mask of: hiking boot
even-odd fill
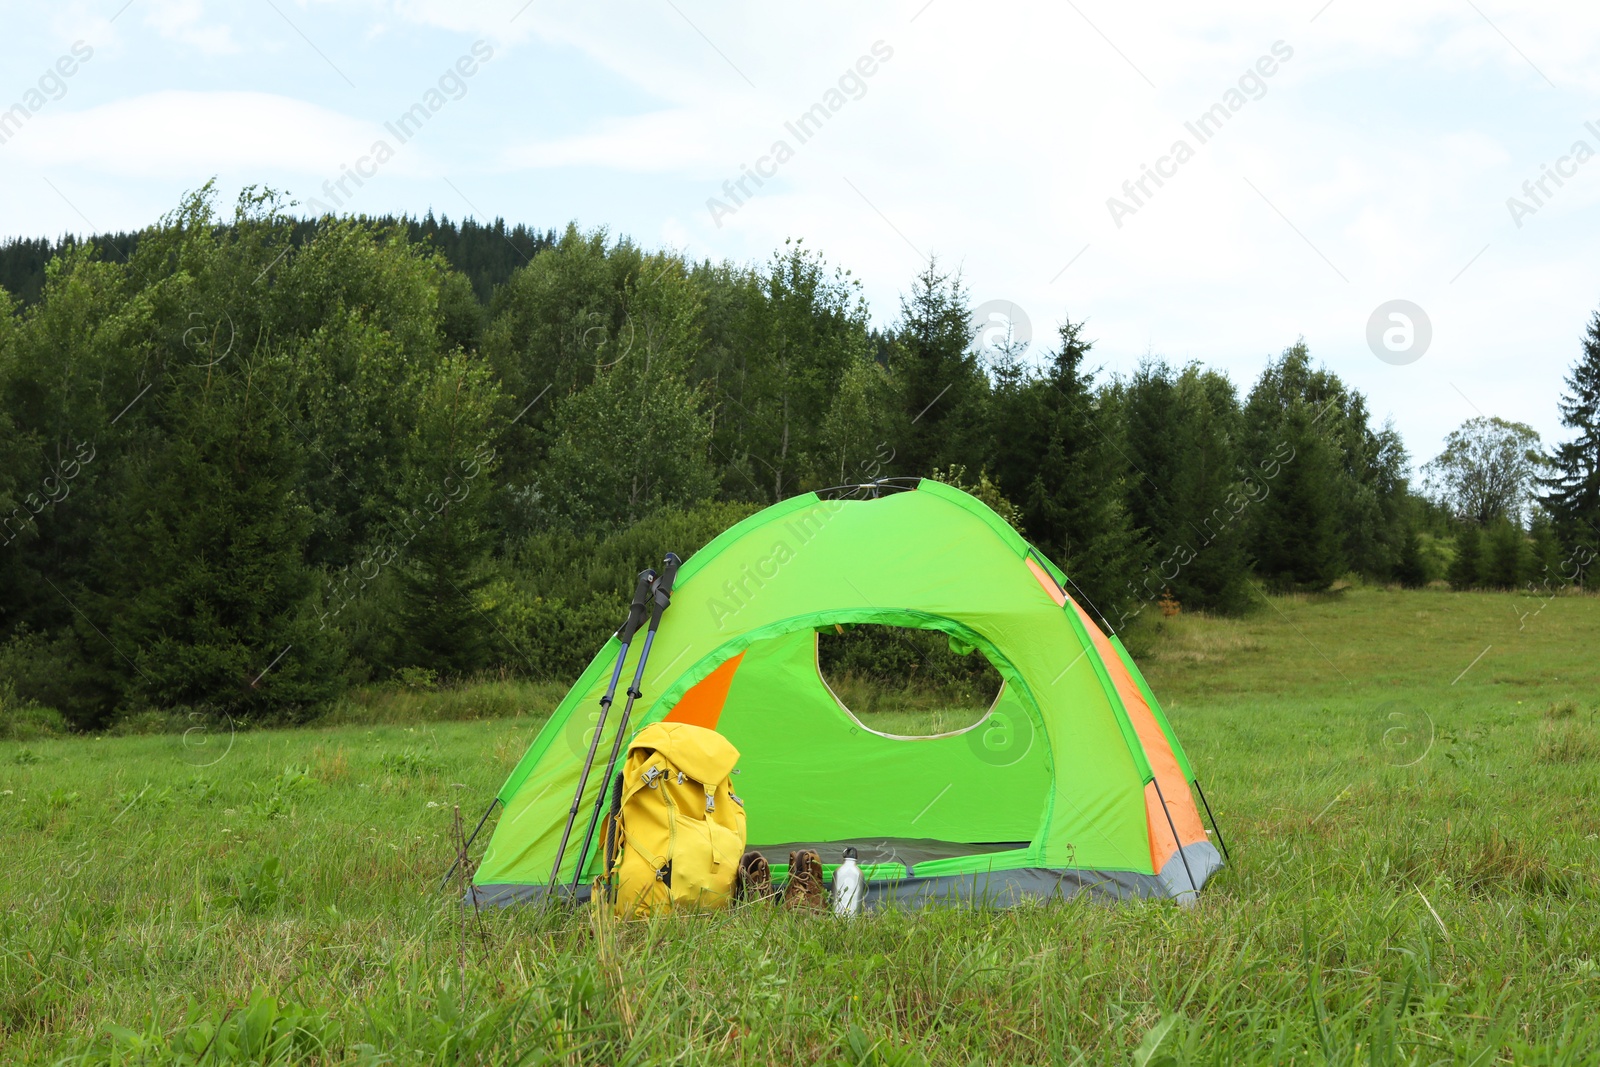
[[[750,903],[768,901],[776,895],[772,880],[770,865],[759,851],[754,850],[744,853],[736,875],[735,900],[742,903]]]
[[[808,849],[802,849],[790,853],[789,876],[783,895],[783,903],[786,908],[821,911],[824,905],[823,867],[818,852]]]

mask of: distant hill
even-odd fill
[[[556,230],[541,231],[519,224],[510,228],[500,217],[487,224],[468,218],[458,222],[430,213],[419,219],[408,216],[382,216],[371,219],[374,223],[404,226],[413,242],[427,242],[444,254],[454,268],[469,277],[478,299],[486,305],[495,289],[539,251],[555,243]],[[0,245],[0,285],[27,306],[37,301],[42,291],[48,262],[63,251],[82,243],[96,244],[107,259],[125,259],[137,247],[139,233],[116,232],[81,239],[70,234],[54,241],[48,238],[13,238]],[[293,240],[298,246],[311,235],[316,220],[303,220],[295,226]]]

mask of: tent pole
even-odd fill
[[[470,849],[471,845],[494,809],[501,802],[498,796],[493,799],[472,833],[466,840],[463,850]],[[440,891],[444,889],[455,872],[461,861],[459,854],[455,861],[441,882]]]
[[[1190,882],[1193,895],[1198,899],[1199,886],[1193,875],[1184,852],[1182,843],[1157,779],[1152,776],[1152,782],[1155,787],[1174,838],[1178,853]]]
[[[1070,576],[1066,575],[1068,581],[1089,606],[1100,618],[1108,633],[1116,635],[1115,629],[1110,623],[1108,618],[1104,615]]]
[[[653,597],[653,608],[643,647],[616,731],[600,788],[597,793],[590,821],[576,863],[571,884],[574,895],[581,879],[583,867],[594,838],[607,790],[619,758],[634,703],[642,695],[641,686],[648,658],[663,614],[670,604],[672,587],[681,561],[677,555],[669,552],[665,557],[663,573],[651,584],[650,592]],[[600,737],[597,729],[595,741]]]
[[[644,620],[645,606],[656,577],[654,570],[648,569],[639,574],[635,592],[627,618],[618,634],[621,644],[606,693],[600,700],[601,712],[590,742],[569,812],[557,849],[547,890],[547,898],[555,893],[559,882],[559,872],[569,838],[578,814],[588,779],[593,766],[599,743],[621,674],[628,649],[633,637]],[[646,650],[647,656],[649,643],[647,637]],[[640,670],[644,666],[641,657]]]
[[[1231,855],[1228,850],[1226,843],[1203,791],[1200,782],[1197,777],[1194,781],[1195,787],[1210,820],[1214,831],[1222,848],[1225,859],[1231,862]]]

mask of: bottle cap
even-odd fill
[[[858,855],[857,850],[853,847],[846,847],[843,851],[843,855],[845,859],[855,859]]]

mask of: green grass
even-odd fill
[[[342,712],[345,724],[292,731],[30,740],[0,744],[0,1063],[119,1063],[771,1063],[1396,1064],[1600,1064],[1600,716],[1600,599],[1537,601],[1507,595],[1353,590],[1341,596],[1277,600],[1241,621],[1176,617],[1137,635],[1144,667],[1198,769],[1235,859],[1192,910],[1158,902],[876,913],[853,923],[755,910],[627,927],[523,907],[467,918],[438,887],[454,804],[473,822],[560,692],[539,687],[365,695]]]

